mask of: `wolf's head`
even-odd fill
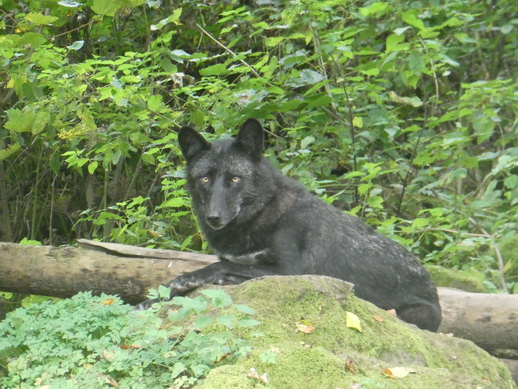
[[[261,209],[261,204],[269,199],[261,194],[261,189],[259,184],[262,168],[266,162],[262,156],[264,132],[259,122],[254,119],[248,119],[241,128],[236,138],[215,141],[211,143],[207,141],[197,132],[189,127],[182,127],[178,134],[178,139],[181,150],[187,161],[187,177],[194,207],[201,224],[209,227],[214,230],[220,230],[232,222],[239,223],[245,222]],[[265,185],[264,176],[260,183]]]

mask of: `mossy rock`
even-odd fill
[[[440,266],[432,265],[427,265],[426,269],[430,274],[437,287],[447,287],[459,289],[469,292],[480,293],[485,293],[489,292],[487,288],[483,284],[482,280],[477,278],[476,274],[465,271],[449,269]]]
[[[476,388],[515,388],[508,370],[502,363],[469,341],[421,330],[400,320],[369,303],[354,296],[350,284],[330,277],[310,276],[291,276],[287,277],[268,277],[252,280],[236,286],[224,287],[235,303],[245,304],[255,309],[255,317],[263,324],[254,328],[237,328],[234,335],[250,340],[253,350],[245,357],[240,357],[232,365],[225,365],[212,370],[203,383],[196,386],[203,389],[226,388],[238,389],[253,388],[300,389],[351,388]],[[353,313],[361,320],[361,330],[346,326],[347,311]],[[251,368],[261,377],[266,374],[269,383],[248,376]],[[390,375],[396,366],[409,374],[399,378],[399,374]],[[302,322],[314,329],[303,332],[296,324]]]

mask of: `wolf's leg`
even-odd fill
[[[436,332],[441,322],[441,312],[438,306],[425,301],[419,304],[409,305],[397,310],[397,316],[404,321],[417,325],[419,328],[431,331]]]
[[[287,274],[279,266],[273,265],[247,265],[229,262],[217,262],[199,270],[192,272],[183,274],[164,285],[172,289],[170,298],[180,295],[183,295],[205,284],[214,284],[219,285],[238,284],[250,279],[268,275],[278,275]],[[158,300],[154,300],[148,299],[137,305],[134,310],[143,310],[147,309]]]

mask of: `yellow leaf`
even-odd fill
[[[353,328],[361,332],[363,331],[359,317],[355,314],[351,312],[346,311],[346,326],[350,328]]]
[[[411,373],[416,373],[416,370],[404,367],[394,367],[390,368],[387,368],[383,370],[383,374],[391,378],[398,379],[404,378],[410,374]]]
[[[353,126],[358,128],[362,128],[363,126],[363,121],[361,117],[354,117],[353,120]]]

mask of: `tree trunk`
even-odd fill
[[[105,293],[118,295],[127,303],[134,304],[144,300],[148,290],[169,281],[182,273],[196,270],[217,261],[216,256],[167,250],[158,250],[115,244],[79,240],[78,244],[84,248],[71,247],[29,246],[6,243],[0,243],[0,290],[19,293],[45,295],[59,297],[69,297],[81,291],[91,290],[95,294]],[[439,288],[440,303],[443,311],[443,320],[439,332],[452,333],[456,336],[471,340],[481,347],[502,358],[518,359],[518,296],[477,293],[471,293],[449,288]]]

